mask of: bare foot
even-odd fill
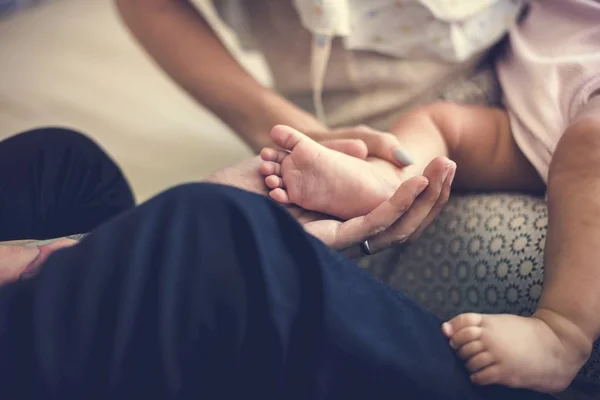
[[[216,172],[203,181],[206,182],[224,185],[231,186],[254,193],[264,196],[268,196],[269,190],[265,187],[264,178],[259,172],[259,168],[263,162],[259,157],[253,157]],[[310,211],[305,210],[290,203],[284,207],[302,224],[322,219],[320,214]]]
[[[345,220],[367,214],[384,201],[390,198],[401,183],[400,177],[389,169],[390,173],[383,173],[384,169],[375,168],[365,161],[328,149],[299,132],[286,126],[277,126],[271,131],[272,140],[285,151],[266,148],[260,153],[264,162],[258,170],[265,176],[265,183],[271,190],[268,196],[283,204],[293,203],[303,208],[331,215]]]
[[[471,378],[474,383],[482,385],[497,384],[518,388],[525,388],[542,392],[558,392],[566,389],[590,355],[592,344],[579,328],[569,321],[555,313],[546,310],[537,312],[534,317],[523,317],[505,314],[489,315],[470,313],[460,315],[442,325],[443,332],[449,337],[451,346],[466,363],[467,369],[472,373]]]

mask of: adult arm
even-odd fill
[[[304,131],[322,131],[327,129],[311,115],[297,107],[269,89],[263,86],[247,73],[243,68],[230,54],[200,12],[188,0],[115,0],[122,17],[134,35],[153,58],[174,80],[200,103],[212,111],[227,124],[255,151],[271,143],[269,133],[272,127],[278,124],[286,124]]]
[[[132,32],[155,60],[173,79],[199,102],[211,110],[226,123],[255,151],[272,143],[269,134],[273,126],[280,124],[288,125],[304,132],[314,139],[335,150],[363,158],[367,155],[380,158],[401,166],[406,165],[406,159],[396,157],[399,146],[395,137],[363,126],[344,128],[331,132],[313,116],[281,97],[270,89],[263,86],[245,71],[227,50],[201,13],[187,0],[115,0],[124,20]],[[364,141],[365,145],[344,141],[339,139]]]
[[[37,273],[42,264],[46,261],[50,254],[62,248],[71,246],[76,244],[85,235],[72,235],[64,238],[59,238],[49,241],[24,240],[9,242],[0,242],[0,286],[7,283],[31,276]]]

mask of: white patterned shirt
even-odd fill
[[[405,59],[432,59],[444,62],[462,62],[488,49],[501,39],[516,21],[524,5],[524,0],[292,0],[304,26],[313,34],[314,40],[311,58],[311,80],[313,88],[313,102],[319,119],[326,123],[322,101],[323,83],[327,69],[333,37],[342,37],[345,49],[373,51],[387,56]]]

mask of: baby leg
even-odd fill
[[[467,367],[472,373],[473,381],[480,384],[501,384],[543,391],[558,391],[568,385],[585,360],[585,341],[569,323],[541,311],[531,318],[526,318],[510,315],[463,314],[443,325],[443,330],[449,338],[451,345],[465,361]],[[439,155],[447,155],[457,163],[456,187],[471,190],[513,190],[538,192],[545,187],[534,169],[518,148],[512,136],[507,114],[499,109],[441,103],[423,107],[407,114],[396,123],[392,132],[415,159],[415,164],[409,167],[414,174],[419,174],[428,160]]]
[[[600,270],[598,266],[598,244],[600,240],[600,202],[598,198],[600,159],[600,122],[595,118],[570,126],[562,137],[554,153],[548,179],[548,201],[549,221],[545,252],[545,274],[544,289],[537,309],[532,318],[509,316],[461,316],[444,325],[445,330],[463,357],[472,358],[473,378],[477,383],[498,383],[544,391],[558,391],[567,387],[590,355],[592,344],[600,335]]]
[[[457,172],[454,187],[465,190],[493,190],[539,192],[544,189],[544,185],[534,169],[518,147],[512,135],[507,113],[502,110],[488,107],[447,103],[436,103],[415,109],[401,116],[392,128],[392,132],[398,139],[403,147],[413,158],[415,163],[405,169],[412,175],[421,174],[423,169],[432,158],[445,155],[457,163]]]

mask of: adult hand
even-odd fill
[[[45,245],[37,246],[13,245],[0,245],[0,285],[15,281],[22,277],[27,278],[36,274],[42,265],[52,253],[62,248],[72,246],[78,242],[67,238],[62,238]]]
[[[13,245],[0,245],[0,285],[1,285],[18,280],[21,274],[29,264],[33,262],[40,254],[40,250],[34,246],[30,247]]]
[[[21,278],[28,278],[33,276],[37,274],[42,266],[47,260],[49,256],[58,250],[63,248],[70,247],[78,243],[78,241],[68,238],[61,238],[48,243],[43,245],[37,246],[40,251],[39,256],[32,262],[28,264],[21,274]]]
[[[391,198],[366,215],[343,222],[325,218],[300,216],[299,221],[304,225],[305,229],[331,247],[340,250],[348,249],[349,256],[356,257],[361,255],[356,245],[368,239],[372,253],[380,251],[390,246],[415,240],[440,212],[447,202],[456,169],[456,164],[443,156],[433,160],[424,171],[424,175],[407,180],[402,184]],[[349,249],[353,245],[355,249]]]
[[[364,125],[354,127],[340,128],[325,132],[303,132],[307,135],[327,147],[347,154],[358,158],[365,159],[369,156],[385,160],[397,166],[402,167],[413,163],[412,159],[402,148],[398,140],[394,135],[376,130]]]
[[[335,220],[328,216],[304,210],[294,206],[287,207],[291,214],[312,234],[334,249],[343,250],[369,239],[371,250],[376,252],[396,243],[402,243],[416,239],[439,213],[447,201],[455,171],[456,165],[446,158],[437,158],[432,161],[425,170],[423,176],[413,178],[404,182],[392,197],[367,215],[342,222]],[[233,186],[266,196],[268,191],[258,170],[261,160],[258,156],[215,173],[205,181]],[[350,256],[360,255],[357,249]]]

